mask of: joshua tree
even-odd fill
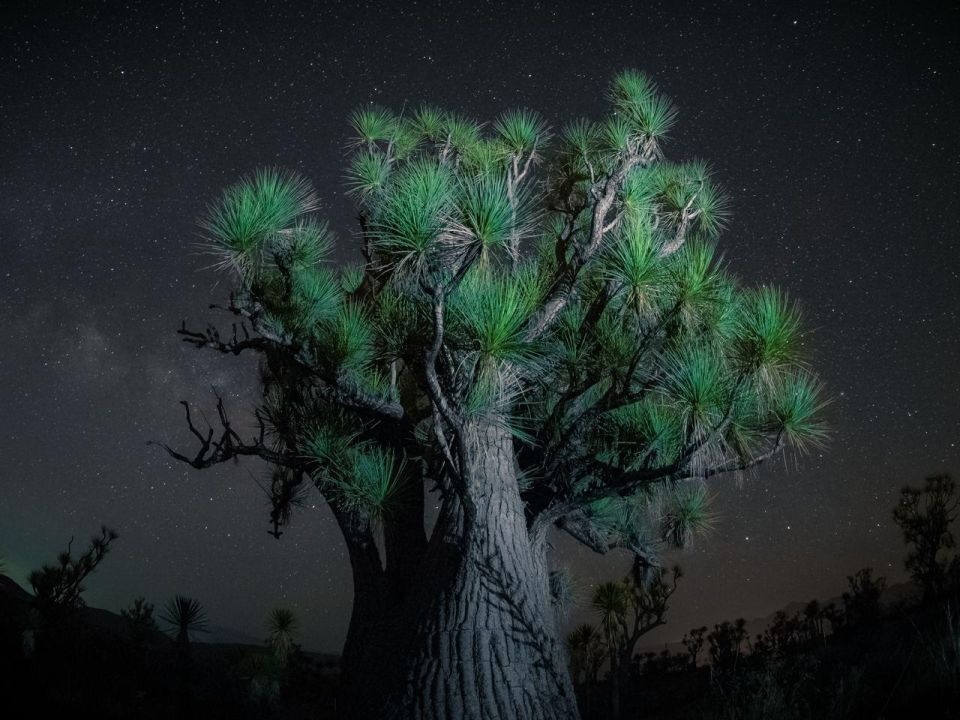
[[[131,662],[130,673],[141,688],[146,680],[149,650],[153,646],[158,629],[154,616],[154,606],[140,596],[135,598],[133,603],[127,609],[121,609],[121,615],[125,622],[131,646]]]
[[[881,577],[874,579],[872,568],[862,568],[853,576],[848,576],[849,591],[843,593],[842,597],[844,608],[844,622],[849,625],[873,622],[880,617],[880,598],[886,586],[886,577]]]
[[[798,357],[803,337],[797,312],[778,289],[742,289],[719,260],[713,245],[725,219],[724,201],[704,162],[668,162],[662,149],[675,109],[643,74],[627,70],[610,86],[611,113],[601,121],[575,120],[551,143],[546,122],[530,110],[507,112],[487,129],[458,115],[426,107],[402,116],[373,106],[355,112],[347,186],[358,207],[360,265],[331,265],[336,242],[307,181],[291,173],[261,169],[232,186],[211,206],[201,224],[217,266],[234,274],[236,289],[223,310],[234,317],[233,332],[181,330],[184,341],[225,354],[260,353],[263,403],[254,429],[238,425],[218,399],[218,428],[197,426],[186,402],[186,422],[200,446],[187,454],[166,447],[173,456],[199,469],[253,455],[273,465],[271,531],[278,538],[306,487],[315,486],[326,499],[343,534],[353,570],[354,606],[343,654],[344,704],[350,717],[477,717],[574,718],[577,713],[551,606],[547,534],[555,527],[600,553],[621,547],[648,559],[654,540],[682,541],[698,518],[703,484],[717,474],[747,470],[785,449],[820,440],[818,383]],[[425,530],[424,485],[440,510],[429,534]],[[641,523],[655,505],[657,524]]]
[[[714,626],[713,630],[707,636],[711,661],[711,670],[722,675],[728,675],[734,673],[737,665],[744,652],[748,637],[745,618],[738,618],[732,623],[725,621]]]
[[[192,715],[192,705],[191,682],[192,670],[191,635],[207,632],[207,616],[199,600],[177,594],[172,600],[168,601],[160,618],[168,627],[168,632],[175,638],[176,658],[178,717],[187,718]]]
[[[612,717],[616,720],[620,717],[620,711],[622,688],[627,678],[631,660],[637,643],[642,636],[665,623],[663,618],[668,608],[668,601],[674,592],[682,573],[679,567],[674,567],[668,582],[660,568],[650,570],[645,576],[637,577],[635,573],[620,582],[605,582],[596,588],[592,603],[594,610],[600,614],[610,666]]]
[[[607,655],[606,647],[603,635],[595,626],[588,623],[584,623],[577,626],[567,637],[567,647],[570,659],[571,675],[574,684],[596,685],[599,670]]]
[[[267,642],[273,655],[281,667],[285,667],[290,655],[294,648],[294,639],[299,627],[297,620],[292,611],[281,608],[276,608],[270,612],[267,625],[269,633]]]
[[[154,606],[146,601],[144,597],[140,596],[136,598],[129,608],[121,610],[121,616],[126,620],[132,641],[138,647],[142,647],[157,629],[157,625],[153,617]]]
[[[690,666],[696,670],[699,657],[705,641],[705,635],[708,629],[705,625],[700,627],[692,629],[682,637],[682,642],[690,657]]]
[[[835,630],[839,624],[839,613],[833,603],[823,605],[815,599],[808,602],[803,611],[803,615],[806,626],[806,634],[808,639],[815,641],[825,642],[826,636],[826,622],[830,623],[831,632]]]
[[[166,604],[161,620],[167,624],[169,633],[174,637],[178,647],[183,648],[189,648],[192,636],[198,633],[203,633],[207,631],[207,619],[205,611],[198,600],[181,595],[177,595]]]
[[[578,701],[585,716],[592,717],[595,687],[597,686],[599,672],[607,657],[607,651],[604,635],[599,628],[588,623],[582,623],[567,635],[566,646],[569,658],[571,678],[575,686],[579,687]]]
[[[893,512],[894,521],[902,530],[905,542],[911,547],[905,564],[913,579],[923,587],[924,598],[929,600],[942,594],[947,587],[952,559],[948,555],[955,545],[952,526],[960,511],[960,497],[957,493],[956,483],[949,474],[927,477],[923,488],[906,487],[902,489],[899,503]]]
[[[59,555],[56,564],[45,565],[30,573],[29,580],[35,595],[34,604],[43,619],[49,622],[66,614],[70,611],[83,606],[82,593],[84,589],[82,582],[93,572],[108,553],[111,543],[118,538],[116,531],[102,525],[100,535],[92,538],[88,549],[77,558],[72,555],[73,538],[69,542],[66,550]]]
[[[268,637],[266,642],[267,648],[253,651],[245,656],[240,666],[241,673],[250,679],[250,697],[257,703],[269,708],[275,707],[280,695],[282,682],[292,653],[295,647],[294,640],[298,627],[298,623],[292,611],[281,608],[274,608],[270,613],[267,621]]]

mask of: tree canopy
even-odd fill
[[[196,457],[177,456],[200,468],[241,454],[259,455],[280,468],[271,481],[274,531],[278,534],[307,483],[316,485],[329,502],[376,520],[389,512],[405,487],[429,477],[441,492],[460,492],[459,428],[477,419],[507,426],[514,437],[520,490],[531,525],[555,523],[595,550],[618,545],[648,554],[657,542],[683,544],[707,520],[705,480],[715,474],[750,468],[790,445],[802,449],[823,439],[821,387],[806,363],[801,315],[785,293],[773,287],[744,288],[717,255],[716,241],[728,215],[725,197],[704,161],[670,162],[661,149],[677,115],[673,106],[644,74],[625,70],[609,86],[610,113],[602,121],[574,120],[554,135],[541,115],[527,109],[508,112],[488,126],[429,106],[401,115],[373,105],[355,111],[346,184],[359,209],[358,264],[343,266],[330,261],[338,239],[319,213],[317,196],[306,179],[292,172],[262,168],[226,190],[202,221],[217,266],[234,272],[239,285],[228,309],[243,321],[227,340],[216,331],[181,331],[188,341],[225,352],[260,351],[265,355],[260,437],[244,443],[221,411],[223,434],[219,441],[193,427],[202,445]]]

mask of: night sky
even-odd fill
[[[87,602],[117,611],[141,594],[159,605],[177,592],[200,598],[212,622],[263,638],[266,613],[278,604],[297,611],[306,648],[337,652],[346,630],[352,589],[342,540],[321,499],[301,512],[279,542],[268,536],[267,501],[256,483],[267,473],[256,460],[199,473],[173,462],[148,439],[192,449],[178,400],[189,399],[212,411],[211,385],[221,390],[232,413],[242,417],[256,399],[255,358],[222,358],[181,343],[175,332],[183,318],[197,330],[221,318],[206,305],[224,300],[232,279],[214,273],[198,247],[197,217],[223,187],[259,165],[289,166],[312,179],[344,244],[340,258],[352,259],[353,208],[342,192],[347,117],[356,106],[372,101],[398,109],[428,102],[487,121],[517,105],[539,109],[556,129],[577,116],[601,117],[606,84],[616,71],[630,66],[650,73],[682,113],[665,150],[671,159],[705,157],[731,197],[733,216],[720,245],[727,263],[744,282],[781,284],[804,308],[811,356],[833,400],[826,414],[834,433],[826,449],[765,468],[744,482],[714,481],[720,522],[713,535],[679,556],[687,574],[657,639],[675,639],[692,626],[767,614],[792,601],[838,596],[855,570],[870,565],[894,582],[903,580],[903,546],[890,514],[900,487],[939,470],[960,473],[960,81],[959,13],[844,3],[786,10],[783,3],[689,4],[672,0],[661,3],[451,3],[161,3],[3,3],[0,44],[0,552],[15,579],[54,556],[74,534],[79,545],[104,522],[121,533],[113,551],[87,585]],[[629,562],[624,554],[601,559],[558,537],[556,558],[570,564],[585,596],[592,581],[621,577]]]

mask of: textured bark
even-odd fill
[[[404,720],[489,720],[505,718],[528,720],[570,720],[579,716],[561,645],[556,639],[550,600],[544,542],[529,537],[516,479],[512,441],[509,431],[495,424],[475,424],[467,427],[463,497],[447,502],[406,598],[391,609],[387,633],[366,648],[367,701],[351,717]]]

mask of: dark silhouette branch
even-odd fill
[[[219,436],[209,422],[204,433],[194,424],[189,403],[185,401],[179,402],[184,408],[188,429],[198,440],[199,446],[195,454],[191,457],[177,451],[164,443],[149,440],[148,445],[156,445],[165,449],[170,456],[197,469],[203,469],[244,456],[255,456],[273,464],[300,470],[306,465],[306,459],[293,454],[280,452],[268,446],[265,442],[266,429],[262,417],[257,413],[260,434],[250,442],[244,442],[233,428],[224,408],[223,399],[214,391],[217,401],[217,412],[220,424]]]
[[[72,557],[72,537],[69,542],[66,550],[59,555],[56,564],[45,565],[30,573],[29,580],[35,595],[35,603],[41,612],[47,614],[49,619],[58,613],[68,611],[82,605],[83,582],[100,564],[108,552],[112,543],[118,536],[116,532],[104,525],[99,534],[91,539],[89,548],[77,558]]]

